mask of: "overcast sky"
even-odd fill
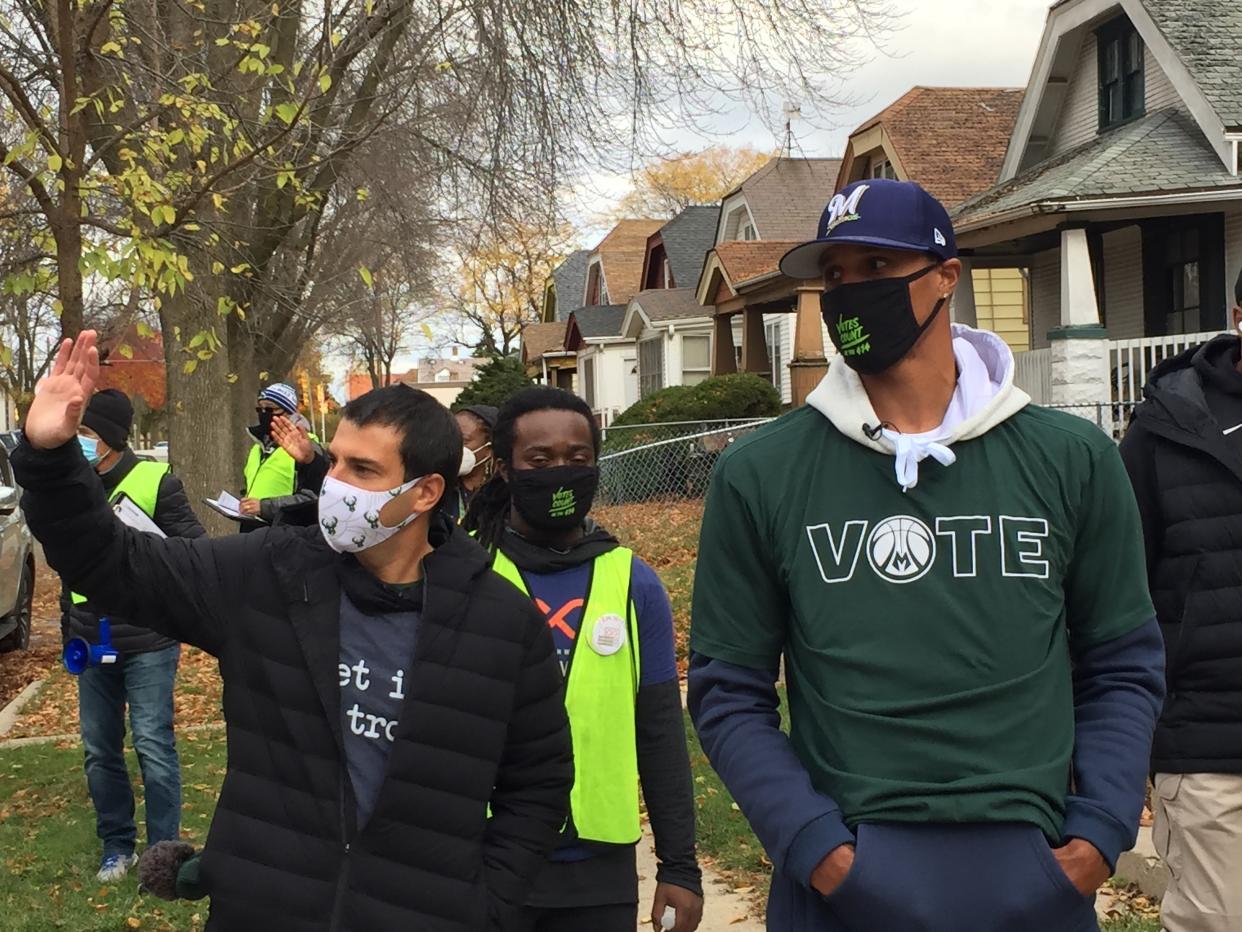
[[[816,116],[814,126],[808,121],[793,124],[797,148],[810,157],[838,157],[851,131],[917,85],[940,86],[1018,87],[1026,85],[1051,0],[922,0],[916,5],[907,0],[896,0],[896,5],[908,9],[899,26],[883,42],[883,51],[869,51],[870,60],[844,82],[840,96],[850,104]],[[607,229],[598,226],[597,216],[604,213],[630,188],[627,175],[593,175],[579,190],[571,211],[583,233],[583,246],[590,246]],[[734,145],[750,144],[761,150],[774,149],[782,143],[761,122],[735,110],[722,119],[714,131],[725,134],[724,141]],[[700,134],[685,132],[668,134],[673,146],[695,151],[711,143]]]
[[[844,82],[840,96],[852,103],[833,112],[794,125],[796,148],[809,157],[840,157],[850,132],[916,85],[941,86],[1024,87],[1028,79],[1051,0],[921,0],[916,5],[909,0],[895,0],[895,5],[908,9],[900,24],[883,42],[883,50],[870,52],[870,60]],[[602,219],[630,187],[626,174],[592,174],[576,191],[569,209],[583,247],[592,246],[608,229]],[[721,118],[713,130],[720,135],[713,140],[691,130],[666,134],[674,149],[697,150],[720,140],[732,145],[752,145],[761,150],[775,149],[782,143],[760,121],[737,109]],[[407,370],[425,350],[417,345],[396,361],[395,370]]]

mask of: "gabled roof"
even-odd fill
[[[521,345],[521,357],[523,364],[528,364],[550,353],[563,352],[567,325],[565,320],[551,323],[538,323],[528,324],[522,332]]]
[[[556,268],[552,274],[557,300],[557,320],[567,320],[570,310],[580,305],[585,293],[588,259],[591,254],[590,250],[577,250],[566,257]]]
[[[918,85],[852,133],[850,146],[837,187],[843,187],[856,155],[852,150],[853,139],[880,125],[896,153],[904,180],[916,181],[950,208],[990,188],[997,182],[1025,89],[997,88],[924,87]]]
[[[640,292],[633,297],[632,302],[640,307],[645,315],[651,323],[708,316],[708,312],[696,301],[694,287],[669,289],[653,289]]]
[[[701,271],[707,254],[714,242],[720,207],[715,205],[707,206],[688,206],[649,238],[648,253],[650,257],[650,246],[657,238],[663,245],[671,270],[675,287],[687,287],[696,282]]]
[[[724,243],[717,247],[715,251],[732,287],[736,288],[750,281],[779,273],[779,260],[791,249],[802,241],[762,241]]]
[[[591,252],[591,259],[598,257],[602,268],[609,299],[614,303],[625,303],[640,289],[647,238],[661,228],[663,221],[650,219],[622,219]]]
[[[810,159],[775,157],[744,181],[726,199],[739,193],[743,194],[760,237],[769,240],[791,240],[806,241],[814,238],[817,225],[824,207],[833,194],[841,161],[837,159],[816,158]]]
[[[623,326],[627,305],[606,305],[580,308],[572,312],[567,322],[567,329],[564,340],[564,348],[568,351],[579,352],[591,344],[598,344],[620,339],[623,335]]]
[[[578,308],[572,312],[567,323],[571,331],[575,326],[583,339],[603,339],[620,336],[626,305],[603,305]],[[566,345],[568,347],[569,336],[567,334]]]
[[[1217,0],[1142,0],[1143,5],[1154,22],[1187,69],[1225,126],[1231,129],[1242,127],[1242,68],[1239,64],[1239,52],[1242,48],[1242,9],[1235,3],[1228,3]]]
[[[1099,136],[1074,149],[1039,164],[959,207],[954,222],[959,232],[988,225],[990,221],[1016,211],[1035,213],[1072,207],[1075,201],[1115,197],[1195,191],[1213,192],[1228,188],[1242,188],[1242,180],[1227,171],[1192,119],[1178,109],[1164,109]]]

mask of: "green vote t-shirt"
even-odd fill
[[[793,746],[819,791],[838,801],[849,825],[870,821],[1028,822],[1059,838],[1070,774],[1074,734],[1071,652],[1124,635],[1152,619],[1137,506],[1113,441],[1087,420],[1029,406],[978,438],[954,444],[955,465],[922,462],[917,486],[904,494],[894,478],[894,459],[846,438],[818,411],[804,407],[737,443],[721,457],[707,498],[694,595],[691,647],[698,654],[753,668],[774,669],[784,653]]]

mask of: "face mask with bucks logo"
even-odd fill
[[[847,365],[863,375],[875,375],[888,369],[905,357],[936,318],[947,300],[942,298],[926,321],[920,325],[913,307],[909,286],[938,268],[939,262],[909,276],[865,281],[839,285],[821,294],[821,311],[831,339]]]
[[[508,479],[513,503],[519,514],[533,527],[547,531],[565,530],[580,525],[590,511],[599,480],[598,466],[559,466],[541,469],[510,470]]]
[[[419,517],[420,512],[413,511],[397,525],[387,526],[381,523],[381,512],[387,504],[414,486],[422,477],[411,480],[393,489],[382,491],[373,491],[362,489],[328,476],[324,481],[320,495],[318,511],[320,529],[328,545],[339,553],[357,553],[382,543]]]

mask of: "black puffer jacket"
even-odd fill
[[[342,557],[327,548],[317,528],[275,528],[217,539],[163,541],[131,531],[111,515],[98,484],[73,446],[38,452],[23,442],[12,457],[30,527],[44,545],[49,562],[75,587],[180,640],[201,646],[220,658],[229,765],[201,863],[201,881],[212,899],[208,928],[217,932],[471,932],[506,928],[565,819],[572,776],[572,756],[558,665],[544,620],[528,599],[488,569],[488,554],[445,520],[436,526],[435,550],[425,560],[425,602],[404,705],[373,814],[361,828],[346,773],[338,671]]]
[[[109,616],[112,645],[123,655],[154,651],[175,645],[176,641],[110,613],[107,608],[90,602],[74,605],[68,588],[63,588],[61,595],[61,627],[63,641],[81,637],[91,643],[97,643],[99,615]],[[156,511],[153,520],[168,537],[195,538],[203,537],[206,533],[190,505],[181,481],[170,472],[164,475],[159,486]],[[116,466],[100,477],[106,495],[110,495],[140,461],[131,449],[126,448]]]
[[[1166,645],[1167,700],[1155,736],[1152,765],[1154,773],[1242,773],[1242,458],[1232,449],[1209,410],[1203,379],[1194,362],[1237,347],[1237,336],[1225,336],[1161,364],[1154,372],[1120,449],[1138,498],[1147,548],[1149,584]]]

